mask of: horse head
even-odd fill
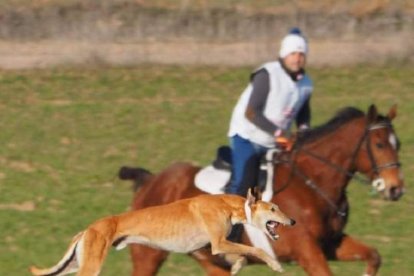
[[[399,160],[398,153],[400,146],[398,138],[393,127],[392,122],[397,114],[397,110],[396,106],[391,107],[386,117],[379,114],[375,105],[371,105],[366,115],[366,128],[363,136],[360,142],[356,155],[355,163],[357,170],[368,176],[372,182],[373,187],[384,196],[385,199],[396,201],[404,194],[404,182]]]

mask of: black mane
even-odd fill
[[[337,128],[350,121],[365,116],[365,113],[358,109],[353,107],[346,107],[339,110],[333,118],[332,118],[326,123],[317,127],[307,130],[300,135],[297,140],[298,145],[309,142],[313,141],[322,136],[332,132],[336,130]]]

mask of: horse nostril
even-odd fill
[[[290,219],[290,225],[292,226],[296,224],[296,221],[292,219]]]
[[[389,192],[390,194],[390,198],[393,200],[398,200],[402,195],[402,189],[399,187],[392,187]]]

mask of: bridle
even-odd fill
[[[401,165],[401,163],[397,161],[390,162],[380,165],[378,165],[374,157],[372,149],[372,145],[369,133],[372,131],[379,129],[386,128],[392,129],[392,125],[388,123],[383,122],[379,123],[373,124],[367,126],[354,151],[351,158],[351,168],[355,168],[356,164],[355,162],[363,144],[366,143],[367,152],[371,165],[371,170],[367,173],[370,174],[373,172],[374,178],[378,178],[381,170],[392,168],[399,168]],[[305,153],[310,156],[324,163],[334,169],[352,178],[359,178],[359,180],[366,183],[370,183],[369,179],[357,177],[354,173],[343,168],[342,167],[331,162],[327,159],[316,154],[302,147],[297,150]]]
[[[399,168],[401,165],[401,163],[397,161],[388,162],[384,164],[380,165],[378,165],[373,155],[372,149],[372,145],[370,137],[368,134],[371,131],[384,128],[392,129],[392,125],[388,123],[378,123],[372,125],[368,127],[365,133],[366,139],[366,145],[368,154],[372,167],[371,171],[373,171],[375,176],[378,178],[381,170],[389,169],[390,168]]]
[[[402,164],[397,161],[393,161],[378,165],[374,157],[370,135],[370,132],[380,129],[387,128],[392,129],[392,125],[387,122],[376,123],[367,125],[363,134],[356,146],[351,157],[351,164],[352,172],[339,165],[333,163],[327,159],[312,152],[300,146],[295,149],[295,153],[290,156],[297,156],[300,151],[323,163],[333,169],[347,176],[351,179],[354,178],[364,183],[370,183],[371,181],[365,177],[355,175],[356,159],[365,141],[366,144],[367,153],[371,164],[371,170],[367,173],[371,175],[373,171],[373,179],[372,184],[377,191],[381,191],[385,189],[385,181],[380,176],[380,172],[383,170],[393,168],[399,168]],[[311,187],[318,194],[335,210],[338,215],[342,216],[346,216],[346,212],[340,210],[336,204],[327,196],[325,192],[321,190],[317,184],[303,173],[297,166],[294,157],[288,159],[290,160],[281,163],[289,163],[292,168],[290,176],[284,185],[274,193],[278,193],[286,188],[294,174],[302,178],[307,186]]]

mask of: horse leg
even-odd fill
[[[133,266],[132,276],[149,276],[156,275],[161,266],[166,259],[169,253],[165,251],[161,250],[154,249],[149,247],[134,244],[130,246],[131,257]]]
[[[357,240],[347,235],[344,235],[341,240],[339,245],[335,251],[335,256],[338,260],[349,261],[357,261],[361,260],[367,262],[367,267],[364,275],[368,276],[372,276],[376,275],[379,268],[381,264],[381,257],[376,249],[368,246]]]
[[[204,270],[206,274],[206,275],[215,276],[229,276],[230,274],[229,268],[230,268],[229,264],[227,264],[223,258],[217,256],[213,256],[211,253],[211,248],[204,248],[199,250],[195,251],[190,254],[189,255],[198,262],[198,263]]]
[[[297,240],[298,247],[295,250],[295,255],[297,255],[297,260],[300,266],[306,271],[308,275],[313,276],[331,276],[333,272],[331,272],[326,258],[321,248],[316,240],[310,237],[304,238],[302,237]]]

